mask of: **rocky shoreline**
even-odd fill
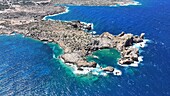
[[[118,35],[113,35],[108,32],[104,32],[103,34],[99,35],[94,35],[83,31],[85,27],[89,30],[91,29],[89,25],[82,24],[80,21],[72,21],[68,22],[54,21],[41,21],[37,22],[32,22],[27,24],[19,25],[9,25],[11,24],[7,25],[14,30],[12,31],[3,31],[1,27],[1,32],[0,34],[11,34],[14,32],[21,34],[25,35],[24,36],[47,42],[54,42],[60,45],[64,52],[60,57],[66,64],[68,63],[76,66],[78,71],[82,70],[83,72],[84,67],[95,68],[97,67],[97,63],[93,62],[87,62],[85,57],[90,55],[95,51],[103,49],[114,48],[118,50],[121,54],[121,57],[118,62],[121,65],[129,65],[133,63],[138,61],[139,53],[139,49],[134,47],[133,48],[133,44],[143,42],[144,38],[144,33],[143,33],[139,36],[138,36],[128,33],[127,34],[123,32]],[[105,68],[101,68],[102,71],[113,72],[114,68],[110,66]]]
[[[140,36],[134,35],[130,33],[125,33],[123,32],[118,35],[113,35],[108,32],[104,32],[104,33],[100,35],[95,35],[84,31],[91,31],[92,29],[92,25],[90,24],[83,23],[79,21],[72,21],[66,22],[58,21],[42,20],[43,17],[48,15],[65,12],[66,8],[62,6],[52,6],[50,2],[39,2],[34,5],[23,5],[25,6],[17,5],[12,5],[10,9],[6,9],[2,11],[1,10],[0,16],[1,20],[0,21],[0,34],[9,34],[9,35],[14,33],[23,34],[24,36],[33,38],[44,42],[53,42],[59,44],[60,46],[64,51],[64,53],[59,57],[64,63],[69,65],[70,66],[75,66],[75,71],[79,71],[79,73],[87,72],[88,73],[92,72],[95,70],[99,70],[96,72],[100,72],[99,71],[112,73],[115,75],[122,75],[121,71],[117,70],[117,69],[110,66],[103,68],[100,66],[95,62],[87,62],[86,57],[90,55],[95,51],[103,49],[114,48],[118,50],[121,54],[121,58],[118,60],[119,65],[129,65],[135,62],[138,62],[139,54],[139,49],[135,47],[132,46],[135,44],[140,43],[144,41],[144,34],[143,32]]]

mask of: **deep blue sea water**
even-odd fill
[[[19,96],[25,95],[30,96],[38,95],[39,96],[43,95],[56,96],[123,96],[170,96],[170,52],[170,22],[169,24],[170,18],[170,0],[139,0],[143,5],[139,6],[117,7],[108,7],[104,6],[102,7],[72,6],[69,7],[69,13],[56,16],[50,17],[49,18],[57,20],[80,20],[85,22],[94,23],[94,29],[99,35],[103,32],[108,31],[114,34],[118,34],[123,31],[128,32],[139,35],[140,33],[145,32],[147,39],[151,40],[147,47],[144,48],[141,54],[144,57],[143,60],[138,68],[122,68],[123,75],[119,77],[113,76],[111,75],[107,77],[99,76],[75,76],[67,66],[64,66],[60,60],[56,58],[54,58],[53,54],[60,55],[62,50],[58,45],[52,44],[45,44],[39,41],[33,40],[29,38],[23,38],[21,35],[7,36],[4,35],[0,36],[0,96],[14,95]],[[101,60],[101,62],[106,62],[105,60]]]

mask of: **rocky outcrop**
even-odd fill
[[[81,60],[77,62],[77,67],[91,67],[95,68],[97,64],[96,62],[88,62],[85,60]]]
[[[117,36],[121,37],[125,35],[125,34],[126,33],[122,32]]]
[[[98,37],[100,38],[97,38],[97,39],[99,43],[97,47],[98,49],[102,49],[102,47],[107,48],[116,48],[119,52],[120,50],[121,56],[121,58],[119,60],[119,64],[130,64],[138,61],[139,54],[139,50],[137,48],[133,47],[132,47],[134,43],[138,43],[143,42],[144,37],[144,33],[143,33],[139,36],[135,36],[132,34],[127,34],[123,32],[116,36],[113,35],[107,32],[105,32]]]
[[[57,43],[63,48],[64,52],[64,54],[60,57],[62,57],[65,63],[71,63],[76,65],[79,67],[95,67],[97,63],[90,63],[86,61],[85,57],[90,55],[95,51],[102,49],[110,48],[114,48],[118,50],[121,54],[121,58],[119,60],[119,64],[129,64],[133,63],[138,60],[139,54],[139,50],[136,48],[131,46],[135,43],[136,43],[140,42],[135,38],[139,38],[142,43],[144,34],[141,34],[141,36],[135,36],[132,34],[128,33],[124,33],[124,32],[118,35],[113,35],[108,32],[104,32],[103,34],[99,35],[93,35],[89,33],[82,31],[83,29],[80,30],[78,26],[77,28],[69,25],[76,25],[74,20],[73,22],[75,23],[70,22],[50,21],[43,21],[39,22],[34,22],[26,24],[20,25],[9,25],[13,29],[12,33],[14,31],[18,33],[23,34],[26,36],[34,38],[42,41],[49,42],[53,42]],[[76,21],[77,25],[79,26],[81,25],[80,23],[82,22]],[[8,32],[6,31],[0,31],[3,32]]]
[[[79,55],[78,53],[65,53],[67,54],[63,54],[61,57],[64,61],[66,63],[74,63],[74,64],[79,61],[80,56]]]
[[[101,34],[100,37],[100,38],[104,38],[113,39],[115,37],[113,35],[108,32],[105,32]]]
[[[81,30],[91,31],[93,29],[91,24],[84,23],[77,20],[78,21],[67,21],[68,26],[71,26],[76,29]]]
[[[54,42],[58,44],[63,48],[64,52],[60,57],[64,62],[65,63],[70,63],[77,66],[82,71],[81,67],[90,67],[94,68],[98,65],[94,62],[87,62],[85,57],[90,55],[95,51],[108,48],[114,48],[118,50],[121,54],[121,58],[119,59],[118,63],[122,65],[125,64],[129,64],[133,63],[138,60],[139,54],[139,50],[136,48],[132,47],[134,43],[138,43],[143,42],[144,36],[145,34],[143,33],[139,36],[135,36],[132,34],[123,32],[118,35],[113,35],[108,32],[104,32],[103,34],[99,35],[94,35],[84,31],[90,31],[94,28],[92,28],[92,24],[88,24],[78,21],[60,22],[62,21],[41,21],[42,17],[46,15],[51,14],[57,13],[65,11],[65,7],[60,6],[56,7],[46,4],[44,5],[46,5],[42,10],[42,5],[40,4],[36,5],[22,6],[21,5],[17,6],[11,6],[15,8],[14,9],[10,9],[10,11],[5,12],[4,10],[0,16],[0,34],[11,34],[14,32],[25,35],[25,36],[40,40],[46,42]],[[109,66],[101,69],[104,71],[114,72],[114,68],[110,66]]]
[[[112,72],[114,71],[114,68],[112,66],[108,66],[104,68],[102,68],[103,71]]]
[[[123,64],[122,65],[126,64],[130,64],[134,63],[134,60],[130,58],[122,58],[119,60],[119,64]]]
[[[144,39],[145,33],[141,33],[140,38],[143,39]]]
[[[79,55],[81,54],[75,53],[65,53],[67,54],[63,54],[60,58],[62,58],[66,64],[67,63],[76,64],[78,68],[79,67],[96,67],[97,63],[93,62],[87,62],[86,60],[82,60],[84,59]]]
[[[143,42],[144,37],[145,33],[141,33],[141,35],[139,36],[133,36],[133,41],[134,43],[138,43]]]

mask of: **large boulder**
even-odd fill
[[[130,58],[124,58],[119,60],[119,64],[123,64],[121,65],[126,64],[130,64],[134,63],[134,60]]]
[[[92,28],[91,24],[87,24],[89,25],[85,26],[85,29],[88,31],[92,30]]]
[[[122,51],[123,55],[128,55],[133,53],[134,54],[138,54],[139,53],[139,49],[137,48],[130,47],[128,48],[127,49]]]
[[[138,61],[138,54],[132,54],[131,57],[132,60],[137,61]]]
[[[126,33],[122,32],[117,36],[120,37],[121,37],[125,35],[125,34]]]
[[[80,57],[78,53],[66,53],[68,54],[64,54],[60,57],[64,60],[65,63],[74,63],[74,64],[78,61]]]
[[[95,62],[89,62],[82,60],[81,60],[77,62],[77,67],[91,67],[95,68],[97,65],[97,63]]]
[[[101,69],[104,71],[113,72],[114,70],[115,69],[111,66],[107,66],[107,67]]]
[[[143,39],[138,36],[134,36],[133,41],[134,43],[138,43],[143,42]]]
[[[141,33],[141,35],[139,36],[134,36],[133,41],[134,43],[138,43],[143,42],[144,37],[145,33]]]
[[[114,36],[108,32],[105,32],[101,34],[100,37],[100,38],[104,38],[113,39]]]

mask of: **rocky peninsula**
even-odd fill
[[[66,4],[72,5],[76,5],[91,6],[111,6],[118,5],[122,6],[126,5],[124,6],[129,5],[135,5],[139,4],[139,2],[132,0],[51,0],[52,3],[59,4],[64,4],[68,5]]]
[[[84,31],[84,30],[88,31],[92,31],[92,26],[89,24],[83,23],[79,21],[73,21],[65,22],[59,21],[41,20],[44,16],[63,12],[67,9],[66,8],[62,6],[53,6],[51,5],[51,1],[41,2],[31,2],[31,0],[28,4],[24,5],[20,4],[16,4],[10,5],[10,7],[6,9],[2,9],[0,12],[0,34],[9,34],[9,35],[14,33],[23,34],[24,36],[47,42],[53,42],[59,44],[60,46],[64,51],[64,53],[59,57],[64,63],[75,67],[75,70],[82,71],[83,73],[86,68],[90,68],[94,69],[96,68],[100,68],[100,70],[107,72],[113,72],[116,74],[114,75],[119,75],[121,71],[115,71],[116,69],[111,66],[106,67],[104,68],[100,67],[97,63],[93,62],[88,62],[86,61],[86,57],[90,55],[95,51],[103,49],[114,48],[118,50],[121,54],[121,58],[118,60],[118,64],[121,65],[129,65],[133,63],[138,62],[139,53],[139,49],[134,47],[133,45],[144,41],[144,34],[143,32],[140,36],[134,35],[130,33],[125,33],[123,32],[118,35],[113,35],[108,32],[104,32],[103,34],[99,35],[95,35]]]

